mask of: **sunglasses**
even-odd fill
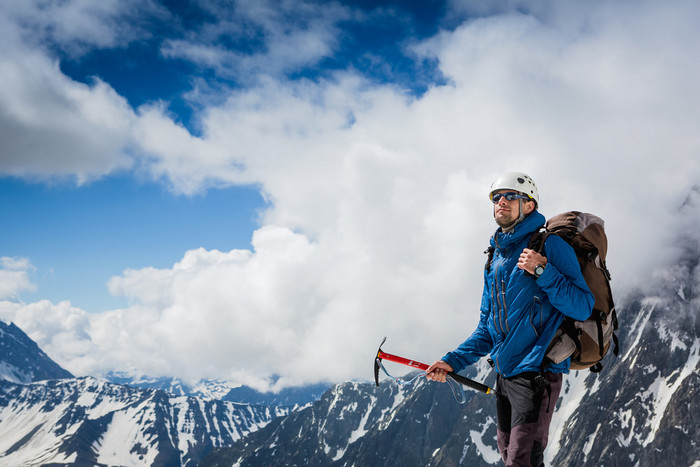
[[[528,196],[515,192],[507,192],[505,193],[497,193],[492,195],[491,199],[494,204],[497,204],[503,197],[508,201],[513,201],[519,199],[524,199],[528,200],[532,199]]]

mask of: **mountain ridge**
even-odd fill
[[[23,384],[0,380],[0,464],[5,465],[31,465],[51,463],[68,463],[79,465],[195,465],[211,448],[226,445],[267,424],[274,418],[288,413],[289,409],[257,406],[183,396],[173,396],[159,390],[144,390],[111,383],[91,377],[52,380]]]

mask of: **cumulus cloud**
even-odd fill
[[[132,299],[131,306],[86,317],[64,304],[61,313],[77,316],[74,328],[55,330],[56,335],[73,336],[90,354],[53,347],[74,372],[114,369],[121,365],[148,373],[176,374],[185,377],[230,377],[261,385],[272,374],[282,375],[282,384],[370,377],[370,360],[382,335],[389,335],[392,350],[424,360],[436,359],[459,343],[477,323],[483,252],[494,226],[486,191],[490,181],[502,171],[521,170],[530,173],[540,187],[542,211],[548,216],[571,208],[597,213],[606,220],[610,243],[609,263],[615,287],[631,286],[658,263],[658,255],[646,254],[673,234],[673,213],[700,176],[698,65],[698,30],[693,22],[700,8],[695,2],[617,2],[598,3],[552,2],[550,9],[511,7],[509,2],[412,47],[419,56],[435,59],[450,84],[433,88],[415,98],[392,86],[372,84],[350,70],[319,81],[261,79],[252,87],[235,90],[197,115],[203,131],[197,136],[172,121],[165,109],[154,104],[132,113],[105,84],[79,88],[88,96],[104,95],[105,106],[119,110],[114,141],[101,154],[112,153],[127,139],[134,145],[138,165],[157,178],[167,179],[175,191],[190,193],[219,184],[256,183],[271,203],[252,239],[253,251],[189,250],[173,268],[129,270],[109,283],[111,293]],[[35,312],[26,307],[13,309],[17,317]],[[170,44],[173,56],[192,56]],[[63,90],[77,86],[65,80]]]

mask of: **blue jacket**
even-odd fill
[[[545,242],[544,253],[548,261],[544,273],[537,279],[517,267],[518,258],[527,245],[532,234],[544,225],[545,217],[537,211],[533,211],[509,233],[505,233],[499,228],[491,239],[491,245],[495,250],[490,270],[484,272],[484,288],[482,296],[480,321],[474,333],[456,349],[441,358],[457,372],[489,353],[499,374],[508,377],[530,371],[539,371],[547,348],[565,315],[580,321],[589,318],[595,299],[585,282],[572,247],[555,235],[549,236]],[[557,373],[568,373],[570,358],[558,364],[548,366],[546,371]]]

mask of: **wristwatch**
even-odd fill
[[[535,278],[539,278],[544,272],[545,268],[546,265],[543,265],[539,264],[541,265],[537,265],[534,270],[534,276]]]

